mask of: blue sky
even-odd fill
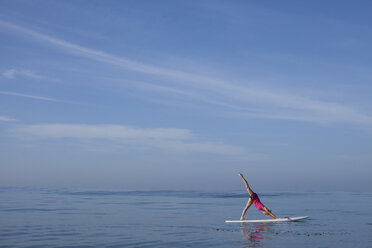
[[[0,184],[4,186],[112,187],[127,189],[240,189],[243,185],[235,173],[241,170],[256,191],[285,190],[313,190],[320,191],[343,190],[372,191],[372,157],[372,76],[371,69],[372,41],[371,16],[372,5],[370,1],[53,1],[12,1],[0,2]]]

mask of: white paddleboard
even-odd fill
[[[302,220],[308,218],[308,216],[302,216],[300,217],[289,217],[283,218],[271,219],[267,219],[249,220],[227,220],[224,222],[229,223],[257,223],[274,222],[286,222]]]

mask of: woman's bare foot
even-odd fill
[[[247,220],[243,217],[241,217],[240,220]]]

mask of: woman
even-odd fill
[[[238,174],[242,179],[245,184],[246,189],[250,196],[250,197],[242,213],[240,220],[245,220],[244,216],[246,212],[248,209],[252,204],[253,203],[258,210],[263,212],[266,216],[269,216],[275,219],[277,218],[267,207],[262,204],[259,198],[256,193],[252,191],[247,182],[243,176],[239,171]]]

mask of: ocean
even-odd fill
[[[330,192],[257,192],[262,200],[278,217],[293,216],[309,216],[307,220],[296,222],[256,224],[224,223],[228,219],[239,219],[242,210],[248,199],[248,194],[244,190],[234,191],[175,191],[171,190],[151,191],[99,190],[52,188],[24,188],[0,187],[0,247],[153,247],[287,247],[338,247],[372,247],[372,193]],[[246,215],[247,219],[268,218],[251,206]]]

